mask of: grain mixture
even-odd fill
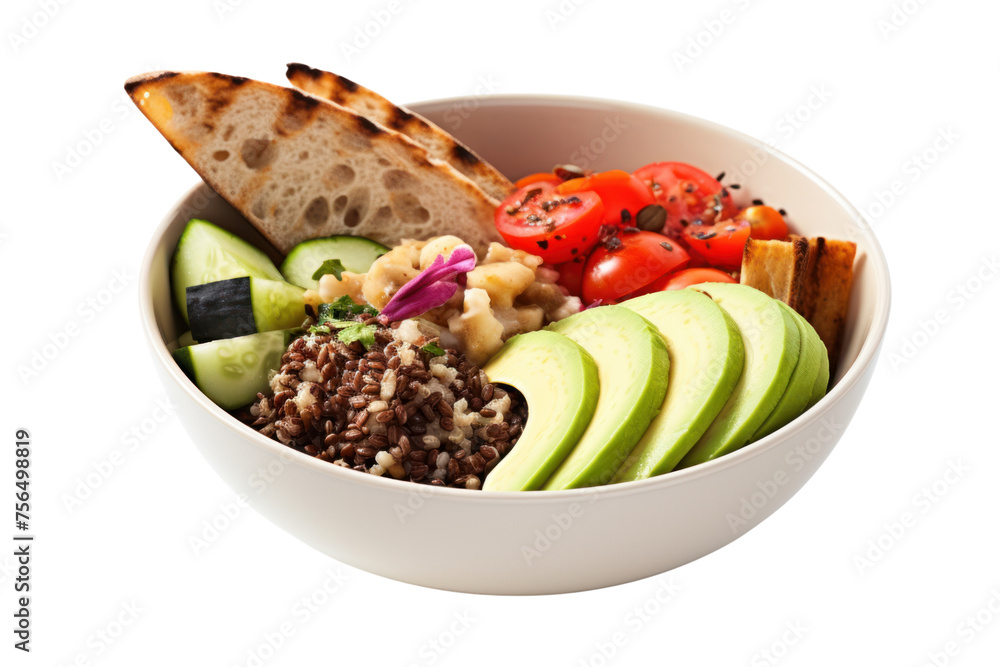
[[[361,314],[355,320],[374,327],[374,343],[367,350],[360,340],[345,345],[335,334],[311,334],[295,339],[282,358],[280,370],[271,380],[272,398],[261,394],[243,417],[252,427],[294,449],[353,470],[426,484],[479,489],[487,474],[516,443],[528,415],[522,397],[489,383],[485,373],[452,348],[437,356],[423,349],[438,342],[436,326],[417,320],[404,320],[385,327],[370,315]]]

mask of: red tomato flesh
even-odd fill
[[[537,172],[523,177],[515,182],[515,187],[519,189],[531,184],[540,183],[548,183],[553,185],[557,185],[562,182],[562,179],[550,172]]]
[[[497,229],[510,247],[541,256],[546,262],[555,263],[567,262],[577,256],[584,256],[596,242],[604,216],[604,207],[598,195],[592,192],[582,192],[572,195],[562,196],[553,185],[546,183],[534,183],[517,190],[506,198],[496,210],[495,219]]]
[[[655,198],[651,189],[639,179],[621,170],[610,170],[587,176],[566,181],[556,187],[560,194],[567,195],[588,191],[595,192],[600,197],[605,209],[605,224],[620,226],[634,226],[637,213],[647,205],[655,203]]]
[[[738,214],[737,218],[747,221],[751,226],[750,237],[759,240],[782,240],[788,236],[788,227],[781,213],[773,208],[765,205],[757,205],[746,208]]]
[[[586,262],[586,257],[580,257],[571,261],[555,266],[560,276],[556,283],[561,286],[566,288],[572,296],[580,296],[582,291],[582,285],[584,270]]]
[[[737,218],[720,222],[713,225],[690,225],[686,227],[682,238],[692,252],[705,260],[709,265],[727,270],[739,270],[742,263],[743,250],[750,233],[750,223]]]
[[[680,162],[655,162],[634,171],[634,175],[650,187],[657,200],[667,211],[666,228],[681,233],[688,225],[698,221],[709,224],[733,217],[738,211],[729,194],[717,180],[707,173],[689,164]]]
[[[643,290],[643,293],[682,289],[697,284],[707,282],[732,283],[738,282],[731,275],[721,270],[709,268],[686,268],[666,275],[656,280]]]
[[[690,256],[677,242],[652,232],[638,231],[630,233],[623,233],[597,245],[587,261],[583,276],[582,297],[586,303],[610,303],[647,285],[663,275],[686,266]]]

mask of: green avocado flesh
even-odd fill
[[[178,349],[173,352],[173,357],[184,372],[212,401],[224,409],[231,410],[241,407],[255,400],[258,392],[269,393],[269,372],[279,369],[281,358],[289,343],[300,330],[295,329],[264,332],[193,345]]]
[[[632,481],[670,472],[712,423],[731,395],[743,371],[744,357],[743,342],[736,324],[712,299],[702,293],[688,290],[671,290],[631,299],[620,304],[646,318],[658,329],[666,343],[670,360],[668,389],[660,411],[614,478],[614,482]]]
[[[777,301],[778,305],[792,318],[799,332],[800,342],[800,350],[797,363],[789,380],[788,385],[775,408],[753,435],[753,441],[761,438],[776,430],[796,417],[806,409],[813,397],[815,386],[822,367],[821,358],[826,356],[826,349],[821,340],[809,323],[791,308],[781,301]]]
[[[799,357],[800,335],[794,318],[781,308],[778,301],[749,286],[723,283],[704,283],[686,288],[708,294],[736,322],[743,340],[744,352],[744,365],[742,373],[730,397],[719,414],[695,445],[679,462],[678,467],[684,468],[720,457],[746,445],[775,408],[789,383]]]
[[[518,491],[539,489],[577,443],[590,423],[598,402],[598,367],[584,349],[565,336],[549,331],[542,330],[513,336],[483,368],[490,382],[509,385],[521,392],[528,404],[528,418],[523,432],[514,447],[486,477],[483,489],[491,491]]]
[[[826,395],[830,379],[830,368],[828,352],[825,344],[812,326],[805,318],[800,315],[799,317],[807,326],[814,343],[818,345],[820,349],[820,369],[812,390],[812,395],[806,409],[810,408],[822,398]]]
[[[550,325],[548,329],[563,335],[581,345],[596,362],[599,376],[599,397],[596,410],[585,433],[560,466],[544,485],[547,490],[567,489],[607,484],[635,446],[661,407],[668,387],[670,360],[665,343],[658,330],[645,319],[631,310],[618,306],[610,305],[581,312]]]
[[[171,281],[175,302],[185,322],[188,322],[186,292],[187,287],[223,280],[248,276],[284,282],[283,276],[265,253],[237,236],[207,221],[191,219],[181,234],[172,259],[171,272]]]

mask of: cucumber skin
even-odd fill
[[[306,316],[303,289],[281,281],[273,281],[252,277],[240,277],[189,287],[187,291],[190,324],[192,333],[199,342],[238,337],[254,333],[291,328],[301,325]]]
[[[319,267],[328,259],[339,259],[348,271],[355,273],[367,272],[374,260],[388,252],[389,248],[365,237],[344,235],[332,236],[308,240],[298,244],[286,256],[280,267],[280,271],[285,281],[306,289],[318,289],[318,282],[311,277]]]
[[[189,221],[180,236],[171,259],[170,270],[171,289],[175,304],[184,322],[188,322],[186,298],[186,287],[213,281],[247,276],[273,280],[284,280],[283,275],[263,251],[232,233],[208,221],[195,218]],[[198,244],[210,244],[231,262],[226,271],[210,280],[204,278],[212,249],[197,258]],[[195,273],[197,277],[191,278],[190,273]]]

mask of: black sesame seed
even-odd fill
[[[624,225],[630,222],[632,217],[630,212],[626,209],[622,209],[620,215],[623,226]]]
[[[711,232],[697,232],[691,236],[696,239],[701,240],[705,240],[713,238],[718,234],[713,231]]]
[[[788,215],[785,209],[781,208],[780,210],[779,208],[779,212],[783,217]]]
[[[731,189],[740,189],[742,185],[735,183],[734,184],[730,184],[728,187]]]
[[[665,241],[658,244],[662,247],[668,251],[672,251],[673,250],[673,246],[669,243]]]
[[[726,172],[724,171],[722,172],[721,172],[717,175],[715,180],[719,181],[721,182],[725,176]]]
[[[752,199],[752,204],[756,206],[759,206],[764,204],[763,200],[759,199],[754,199],[753,201]]]
[[[539,247],[545,251],[548,247],[548,241],[546,240],[542,240],[536,242]]]

